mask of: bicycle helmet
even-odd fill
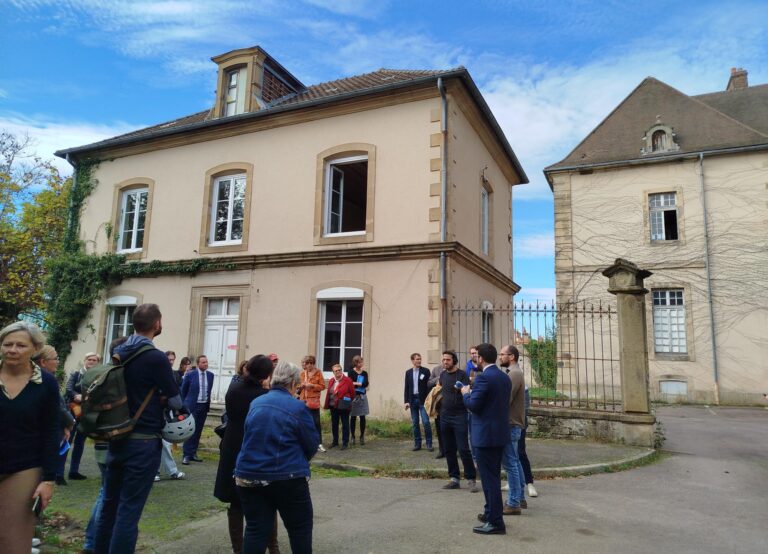
[[[177,414],[170,410],[166,410],[165,415],[165,425],[162,431],[162,438],[167,441],[173,443],[180,443],[191,437],[195,431],[195,422],[192,414]]]

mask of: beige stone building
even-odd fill
[[[129,332],[132,309],[141,302],[158,302],[164,314],[164,330],[156,345],[183,355],[207,354],[217,378],[213,398],[222,400],[237,361],[258,353],[276,352],[280,358],[298,363],[304,354],[315,354],[323,370],[341,360],[346,369],[354,355],[363,354],[371,378],[370,403],[375,415],[402,413],[402,380],[411,352],[421,352],[428,363],[436,363],[443,347],[455,347],[449,306],[456,300],[506,304],[519,288],[512,279],[511,222],[512,187],[528,181],[512,149],[466,69],[442,71],[382,70],[307,87],[262,49],[254,46],[211,58],[218,66],[217,97],[210,110],[93,144],[57,152],[75,164],[88,160],[100,161],[93,174],[98,183],[81,215],[81,238],[90,252],[116,251],[144,264],[154,260],[188,263],[201,257],[227,264],[225,269],[184,275],[133,278],[108,291],[81,329],[70,360],[92,349],[103,351],[111,339]]]
[[[647,78],[563,160],[544,170],[555,198],[556,283],[558,303],[611,301],[601,271],[619,257],[625,258],[654,273],[644,284],[650,291],[646,298],[651,387],[653,398],[703,402],[759,402],[768,390],[768,85],[748,86],[746,70],[733,69],[725,91],[691,97],[653,78]]]

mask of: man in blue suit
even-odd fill
[[[508,420],[511,389],[511,381],[495,364],[498,350],[492,345],[485,343],[477,346],[479,368],[483,371],[476,373],[472,388],[464,385],[462,392],[465,406],[472,412],[471,423],[472,443],[477,452],[477,464],[485,499],[484,512],[477,517],[483,524],[473,528],[473,532],[480,534],[507,534],[503,518],[503,507],[500,477],[502,455],[510,437],[509,424]]]
[[[206,355],[199,355],[196,360],[197,368],[189,370],[184,375],[181,388],[181,396],[185,406],[193,416],[195,421],[195,433],[183,443],[183,454],[182,465],[189,465],[190,461],[199,462],[204,461],[196,456],[200,438],[210,405],[211,394],[214,378],[213,374],[208,371],[208,361]]]

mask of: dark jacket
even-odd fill
[[[244,434],[244,425],[252,400],[268,392],[260,384],[247,380],[232,384],[227,391],[225,399],[227,419],[227,424],[225,434],[220,444],[220,457],[214,490],[214,496],[223,502],[231,503],[235,500],[237,495],[233,476],[237,458],[241,448]]]
[[[181,391],[182,400],[186,408],[191,412],[194,410],[198,401],[198,397],[200,390],[199,371],[197,367],[188,369],[185,374],[182,382]],[[205,374],[207,381],[207,400],[206,404],[210,406],[211,393],[214,380],[214,374],[206,369]]]
[[[68,403],[73,402],[76,394],[82,394],[82,387],[81,383],[82,379],[82,373],[80,368],[71,373],[67,381],[65,388],[65,398]]]
[[[418,393],[419,401],[422,405],[425,401],[429,390],[428,382],[430,378],[430,371],[425,367],[421,366],[418,368],[420,374],[418,382]],[[405,373],[404,390],[404,403],[410,404],[413,394],[413,368],[409,368]]]
[[[510,430],[508,421],[511,390],[512,386],[509,377],[495,365],[489,365],[476,375],[471,392],[463,396],[465,406],[472,412],[471,429],[472,445],[476,447],[495,447],[506,446],[510,440]]]
[[[320,440],[310,412],[305,403],[292,397],[288,390],[281,388],[274,388],[252,401],[245,421],[244,434],[241,450],[237,458],[235,476],[250,480],[280,481],[310,476],[309,461],[317,451]]]
[[[456,381],[458,381],[467,386],[468,382],[468,376],[464,370],[458,369],[452,373],[443,370],[439,377],[439,382],[442,388],[442,399],[439,412],[441,416],[446,415],[466,415],[467,411],[460,390],[455,388]]]

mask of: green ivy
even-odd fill
[[[104,292],[111,287],[117,286],[126,278],[166,275],[186,275],[193,276],[200,272],[209,271],[232,270],[236,265],[203,258],[175,261],[127,262],[124,256],[112,253],[100,254],[86,254],[80,238],[80,217],[85,201],[97,184],[92,179],[92,173],[97,164],[93,162],[81,162],[76,169],[77,183],[73,189],[69,209],[69,221],[61,255],[49,262],[46,291],[49,301],[47,313],[48,341],[56,350],[62,360],[61,367],[71,352],[71,345],[78,339],[78,330]]]

